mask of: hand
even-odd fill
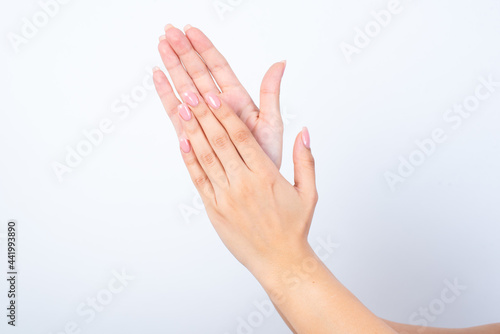
[[[193,91],[205,97],[211,94],[220,94],[229,107],[242,119],[264,151],[279,169],[281,165],[282,157],[283,125],[280,112],[279,96],[281,80],[285,67],[285,62],[280,62],[271,66],[262,81],[260,97],[260,110],[255,104],[248,93],[239,81],[226,60],[203,33],[199,29],[189,26],[185,27],[185,35],[178,29],[169,24],[165,28],[165,35],[160,37],[160,41],[158,47],[162,60],[168,71],[175,87],[178,92]],[[156,74],[157,80],[156,88],[164,106],[174,125],[179,137],[182,133],[182,129],[176,114],[176,109],[180,102],[176,97],[165,75],[161,72]]]
[[[178,106],[179,118],[187,138],[180,138],[182,155],[194,183],[201,196],[211,222],[224,243],[234,256],[254,274],[284,257],[308,248],[307,237],[317,199],[315,181],[314,160],[309,147],[309,134],[305,127],[296,139],[293,154],[295,169],[295,185],[291,185],[279,172],[272,160],[268,157],[247,127],[224,99],[222,94],[210,95],[206,102],[193,91],[181,92],[189,103],[184,103]],[[156,70],[154,78],[160,78]]]

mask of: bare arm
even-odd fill
[[[403,324],[390,321],[384,319],[384,322],[394,329],[397,333],[404,334],[500,334],[500,323],[491,324],[487,325],[456,329],[452,329],[432,327],[425,327]]]

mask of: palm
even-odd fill
[[[279,100],[280,85],[285,66],[284,62],[274,64],[266,74],[262,82],[259,109],[233,72],[225,59],[213,45],[210,41],[199,29],[186,27],[186,36],[178,29],[167,24],[165,35],[160,38],[159,48],[160,54],[176,89],[179,94],[188,90],[197,91],[203,96],[208,93],[214,93],[221,94],[222,99],[229,105],[246,124],[262,148],[279,169],[281,164],[282,154],[283,126],[280,113]],[[173,123],[178,134],[182,133],[182,128],[175,114],[176,107],[180,102],[177,98],[168,80],[161,71],[155,71],[156,82],[161,82],[156,88],[164,106]]]

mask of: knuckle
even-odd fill
[[[196,177],[194,180],[193,180],[196,187],[200,188],[200,189],[204,187],[204,185],[208,183],[208,179],[207,176],[204,175]]]
[[[260,93],[263,95],[275,95],[277,94],[277,90],[275,89],[273,89],[265,87],[260,89]]]
[[[183,127],[188,137],[195,137],[200,129],[200,127],[195,123],[197,122],[187,122],[183,124]]]
[[[249,140],[250,136],[250,135],[249,131],[243,129],[237,131],[234,136],[234,140],[238,143],[245,143]]]
[[[223,63],[216,64],[212,67],[211,72],[214,73],[218,72],[224,69],[228,66],[228,63],[226,62],[221,62]]]
[[[198,162],[197,158],[193,155],[189,155],[191,156],[185,158],[185,163],[187,167],[190,167],[196,165]]]
[[[311,169],[312,170],[316,169],[315,168],[315,160],[312,156],[310,159],[306,159],[305,163],[307,167]]]
[[[242,170],[242,167],[241,160],[240,160],[233,159],[228,162],[227,163],[224,167],[228,172],[229,173],[237,174],[238,173]]]
[[[175,106],[167,110],[167,115],[170,117],[172,117],[176,115],[177,113],[178,115],[178,108],[179,107]],[[161,96],[162,98],[166,98],[168,96]]]
[[[261,174],[262,181],[266,184],[274,184],[274,183],[276,180],[277,175],[276,170],[272,169],[267,169],[267,168],[262,171],[259,171],[260,176]]]
[[[237,182],[236,187],[234,187],[235,194],[237,198],[247,198],[252,197],[253,191],[253,189],[250,184],[249,184],[245,181],[240,181],[242,182]]]
[[[207,73],[207,71],[205,67],[201,67],[201,68],[192,69],[189,74],[190,74],[190,76],[193,80],[197,80],[202,77]]]
[[[298,164],[309,170],[315,171],[315,161],[313,157],[312,156],[309,158],[298,158],[295,160],[294,158],[294,163],[297,164]]]
[[[212,141],[214,147],[220,148],[223,149],[227,147],[229,143],[229,139],[227,135],[223,134],[221,134],[216,136],[215,136]]]
[[[213,152],[209,152],[202,155],[201,158],[202,161],[206,166],[211,167],[215,164],[216,158],[214,153]]]
[[[207,116],[209,111],[208,108],[204,107],[200,107],[198,108],[194,108],[193,110],[197,118],[203,118]]]
[[[227,185],[227,179],[226,174],[222,171],[220,171],[216,173],[215,174],[213,177],[215,181],[219,186],[224,187]]]
[[[231,111],[228,109],[224,107],[221,107],[215,114],[219,120],[224,120],[231,116]]]

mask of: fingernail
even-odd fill
[[[206,96],[206,100],[209,105],[210,106],[214,109],[216,109],[220,108],[221,104],[221,102],[217,95],[212,93],[208,93]]]
[[[152,71],[153,69],[153,72],[160,71],[160,68],[158,66],[154,66],[156,67],[153,67]]]
[[[190,106],[195,107],[198,105],[199,101],[197,96],[194,92],[190,91],[187,91],[182,94],[184,102],[188,103]]]
[[[281,64],[282,62],[284,66],[283,67],[283,75],[284,73],[287,65],[287,61],[285,60],[281,61]]]
[[[185,153],[189,153],[191,149],[191,147],[190,143],[188,139],[184,138],[180,137],[182,138],[179,138],[180,146],[181,150]]]
[[[161,35],[159,38],[159,41],[165,40],[166,38],[166,36],[165,35]]]
[[[183,28],[184,32],[188,32],[186,31],[188,30],[193,27],[189,24],[188,24]]]
[[[171,24],[167,24],[164,28],[164,30],[165,32],[171,28],[173,28],[173,25]]]
[[[307,128],[308,127],[303,127],[302,132],[302,141],[305,147],[309,149],[310,149],[310,139],[309,132]]]
[[[188,121],[193,117],[189,108],[186,104],[182,104],[178,106],[178,111],[180,116],[183,120]]]

